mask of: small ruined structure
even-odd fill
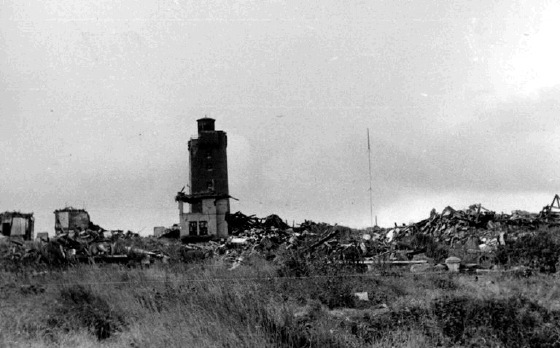
[[[33,213],[26,214],[18,212],[5,212],[0,214],[1,225],[0,226],[2,235],[8,237],[20,237],[26,240],[33,240],[34,236],[34,220]]]
[[[82,209],[75,209],[71,207],[66,207],[66,208],[54,211],[55,217],[55,232],[57,235],[63,233],[67,233],[71,231],[83,231],[90,228],[90,216],[88,212]]]
[[[188,144],[190,159],[190,193],[180,192],[175,196],[179,206],[181,238],[188,237],[224,238],[228,236],[228,225],[226,221],[226,215],[230,210],[228,182],[227,157],[226,149],[227,145],[227,137],[225,132],[215,130],[215,120],[210,118],[203,118],[198,120],[198,136],[190,139]],[[184,206],[186,202],[189,206],[189,210],[185,213]]]
[[[552,203],[551,204],[544,207],[539,215],[539,217],[547,221],[547,222],[556,221],[560,220],[560,195],[556,194],[553,199]]]

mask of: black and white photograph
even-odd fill
[[[560,2],[549,0],[411,0],[300,1],[286,0],[0,0],[0,321],[0,347],[236,347],[336,348],[351,347],[560,347]]]

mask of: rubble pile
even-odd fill
[[[247,230],[253,228],[257,228],[261,226],[261,220],[255,217],[255,215],[247,216],[240,212],[237,212],[233,214],[226,214],[226,221],[230,229],[235,232],[240,231]]]
[[[519,210],[515,210],[510,214],[499,214],[485,208],[480,204],[474,204],[463,210],[456,210],[448,206],[439,215],[433,208],[429,218],[410,225],[397,226],[384,230],[387,240],[396,242],[405,240],[410,237],[418,234],[427,235],[433,238],[435,242],[440,243],[448,247],[467,246],[471,249],[492,250],[499,245],[505,245],[508,240],[514,240],[541,227],[554,227],[560,225],[560,215],[556,211],[555,202],[558,203],[558,195],[556,195],[552,204],[544,207],[542,212],[537,214]]]
[[[254,229],[265,229],[276,228],[284,230],[288,229],[290,226],[285,222],[277,215],[273,214],[268,216],[264,218],[258,218],[254,215],[248,216],[240,212],[235,213],[226,215],[226,220],[231,231],[233,235],[247,230]]]
[[[258,219],[253,216],[247,217],[238,212],[237,216],[242,220],[248,218],[259,227],[247,229],[235,229],[230,237],[220,244],[214,244],[214,254],[233,264],[235,269],[241,262],[252,255],[259,255],[268,260],[282,260],[283,254],[297,253],[307,258],[328,257],[350,261],[360,261],[368,250],[363,240],[357,234],[351,235],[351,229],[346,227],[306,221],[298,227],[292,229],[275,214],[263,219]]]
[[[426,246],[432,244],[431,255],[439,253],[442,259],[459,254],[470,254],[469,259],[486,267],[491,266],[492,258],[490,254],[494,253],[500,245],[505,245],[532,233],[542,227],[554,227],[560,225],[560,197],[556,195],[551,205],[546,205],[540,213],[531,213],[515,209],[511,214],[497,213],[486,208],[479,204],[474,204],[463,210],[457,210],[449,206],[439,213],[433,209],[428,218],[412,224],[385,228],[376,227],[363,233],[344,227],[306,221],[298,227],[291,228],[275,215],[260,220],[254,216],[246,216],[239,212],[234,214],[232,236],[214,250],[219,255],[226,255],[237,263],[252,254],[258,253],[269,259],[273,259],[284,250],[295,250],[311,258],[326,255],[342,261],[380,262],[380,260],[397,264],[413,264],[415,260],[422,260],[431,251]]]
[[[434,210],[430,213],[430,217],[417,223],[406,226],[396,227],[387,231],[387,237],[390,241],[394,240],[399,241],[413,235],[420,234],[431,236],[435,242],[444,244],[449,246],[458,245],[464,245],[470,237],[478,237],[480,240],[495,239],[496,231],[504,231],[505,221],[504,217],[486,209],[479,204],[470,206],[467,210],[456,210],[448,206],[439,214]]]
[[[240,231],[236,231],[235,235],[230,237],[216,248],[215,253],[222,256],[224,260],[233,262],[235,267],[243,260],[252,255],[258,254],[269,260],[275,259],[278,255],[287,250],[304,250],[306,245],[309,244],[310,240],[315,239],[316,235],[306,230],[302,232],[294,232],[292,228],[285,229],[281,229],[274,227],[269,228],[252,228],[248,230]]]
[[[155,258],[165,262],[170,258],[158,248],[153,246],[150,251],[136,245],[141,244],[146,244],[145,239],[130,231],[126,232],[120,230],[114,231],[101,231],[85,230],[87,231],[61,233],[50,239],[31,242],[25,242],[14,239],[7,239],[0,244],[0,259],[16,262],[39,263],[54,265],[62,265],[75,262],[123,262],[136,261],[146,264],[152,263]]]
[[[179,239],[180,237],[180,229],[178,224],[175,224],[170,228],[159,227],[158,229],[161,229],[155,233],[153,235],[159,238],[164,238]]]
[[[538,218],[542,221],[550,225],[555,226],[560,226],[560,195],[556,194],[551,204],[544,207],[540,213],[539,212]]]
[[[146,265],[158,260],[167,262],[170,258],[166,251],[173,249],[165,246],[169,241],[141,237],[136,233],[130,231],[116,230],[108,231],[91,221],[89,213],[85,210],[67,207],[55,211],[55,236],[50,238],[47,233],[38,234],[36,241],[26,241],[12,237],[0,239],[0,258],[16,264],[27,263],[32,263],[52,265],[65,265],[77,262],[86,262],[91,263],[100,262],[109,263],[116,262],[125,263],[136,262]],[[173,233],[179,228],[174,226],[168,233]]]
[[[161,228],[160,237],[141,237],[136,233],[120,231],[106,231],[101,228],[64,230],[51,239],[42,238],[34,243],[6,238],[0,244],[0,257],[6,260],[40,262],[48,264],[62,264],[70,262],[124,262],[137,261],[147,265],[155,260],[183,262],[218,257],[236,266],[252,255],[259,255],[269,260],[282,260],[282,255],[295,253],[309,259],[327,257],[336,262],[360,262],[364,263],[389,262],[396,264],[410,265],[421,262],[441,262],[450,256],[458,256],[458,250],[473,254],[492,253],[497,250],[499,245],[507,245],[543,226],[560,226],[560,198],[556,195],[551,205],[546,206],[538,214],[515,210],[511,214],[497,213],[485,208],[480,204],[475,204],[464,210],[457,210],[447,206],[441,213],[432,210],[429,217],[416,223],[388,228],[375,227],[364,231],[360,231],[341,226],[306,221],[298,226],[291,227],[277,215],[270,215],[265,218],[259,218],[238,212],[227,216],[230,233],[227,239],[206,240],[198,243],[181,243],[180,238],[169,238],[178,236],[180,228],[176,225],[169,229]],[[479,255],[472,259],[477,263],[482,263],[483,258]],[[93,226],[88,219],[88,226]],[[485,257],[486,262],[492,259]]]

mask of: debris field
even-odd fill
[[[253,255],[259,255],[267,259],[281,262],[286,254],[297,254],[306,258],[326,257],[331,262],[345,262],[371,266],[377,264],[411,266],[411,271],[442,270],[455,270],[457,265],[469,265],[481,269],[494,267],[492,254],[501,246],[505,246],[524,236],[536,233],[540,227],[560,227],[560,200],[557,194],[551,204],[544,207],[539,214],[516,210],[509,214],[499,213],[486,209],[480,204],[474,204],[462,211],[447,207],[440,213],[432,210],[428,218],[415,223],[387,228],[374,227],[363,230],[350,229],[346,227],[306,221],[298,226],[291,227],[277,215],[259,218],[238,212],[227,216],[230,233],[229,238],[194,243],[180,239],[176,226],[155,237],[142,237],[130,231],[107,231],[89,221],[89,214],[80,228],[63,228],[61,221],[57,217],[57,235],[51,238],[43,236],[34,241],[26,241],[16,237],[0,237],[0,259],[14,263],[32,263],[52,265],[60,265],[77,262],[100,263],[120,262],[148,265],[157,261],[166,263],[198,260],[211,257],[219,257],[230,263],[233,269]]]

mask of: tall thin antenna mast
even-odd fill
[[[187,183],[186,185],[188,189],[188,193],[191,194],[192,194],[192,190],[191,185],[192,182],[191,177],[192,173],[191,172],[191,156],[190,145],[188,148],[188,162],[187,166],[188,172]]]
[[[371,159],[371,148],[370,143],[369,128],[367,128],[368,151],[369,169],[369,188],[370,208],[370,224],[373,228],[373,208],[372,191],[373,193],[372,186],[372,180]]]

